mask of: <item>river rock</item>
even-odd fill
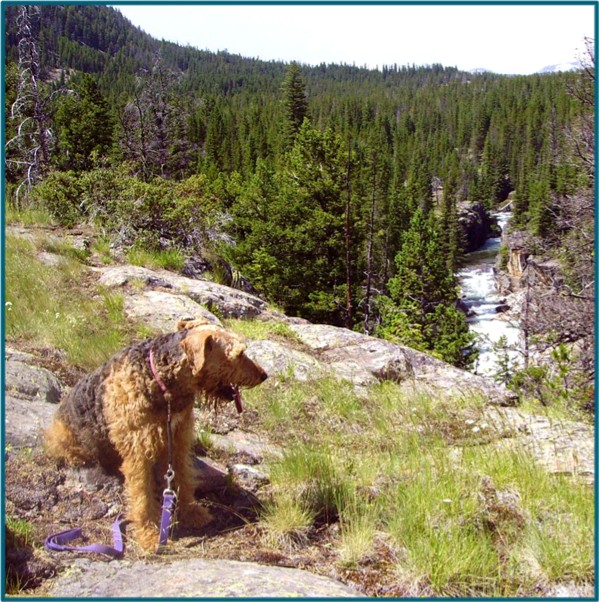
[[[464,252],[468,253],[481,247],[494,231],[493,226],[496,225],[493,219],[488,213],[485,207],[480,203],[471,204],[467,203],[461,203],[458,208],[458,222],[462,231],[466,242]]]
[[[54,582],[50,596],[65,598],[96,597],[100,598],[127,597],[138,599],[148,597],[183,598],[270,597],[311,597],[315,598],[330,597],[358,597],[358,593],[341,583],[325,577],[294,569],[233,561],[196,559],[152,564],[140,561],[134,562],[120,561],[96,562],[86,559],[78,559],[73,562],[71,568]]]
[[[522,231],[505,231],[502,236],[502,244],[507,250],[507,261],[505,266],[501,265],[502,259],[501,254],[498,254],[496,261],[494,274],[497,288],[500,294],[504,295],[519,290],[522,284],[522,278],[525,271],[530,256],[530,252],[528,248],[527,237],[526,233]]]

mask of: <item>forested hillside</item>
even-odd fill
[[[568,284],[573,295],[590,295],[587,254],[584,277],[573,265],[580,260],[562,246],[563,237],[581,231],[567,213],[571,198],[592,200],[592,72],[523,76],[473,75],[442,66],[386,66],[380,71],[345,65],[291,65],[199,50],[151,39],[112,8],[88,5],[6,6],[6,172],[8,200],[17,210],[41,204],[63,225],[91,222],[107,231],[113,244],[157,252],[175,251],[187,257],[224,258],[258,290],[289,314],[366,331],[434,353],[456,365],[467,366],[472,360],[472,341],[462,313],[457,310],[456,271],[465,247],[458,214],[465,203],[481,203],[488,211],[512,202],[513,224],[532,233],[539,249],[556,250],[570,268]]]

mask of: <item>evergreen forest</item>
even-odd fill
[[[459,293],[455,275],[466,249],[459,217],[465,205],[481,204],[489,212],[511,204],[512,227],[521,229],[534,243],[537,255],[549,253],[560,261],[566,275],[560,294],[577,302],[594,298],[592,256],[594,63],[576,72],[523,76],[466,73],[440,64],[423,66],[391,64],[377,71],[344,64],[303,65],[260,60],[157,41],[132,25],[116,10],[103,5],[4,5],[5,28],[6,201],[19,210],[42,204],[62,226],[91,223],[106,232],[114,245],[158,252],[172,250],[225,265],[236,278],[290,315],[370,333],[423,350],[460,367],[469,367],[475,354],[464,315],[457,307]],[[537,327],[556,336],[556,323]]]

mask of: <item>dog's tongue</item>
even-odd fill
[[[238,413],[241,414],[243,411],[243,404],[241,396],[241,394],[238,388],[235,388],[233,397],[234,399],[236,408]]]

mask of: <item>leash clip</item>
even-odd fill
[[[173,481],[175,476],[175,472],[172,467],[172,466],[169,465],[164,477],[167,482],[167,486],[165,490],[165,492],[170,492],[174,493],[171,486],[172,482]]]

